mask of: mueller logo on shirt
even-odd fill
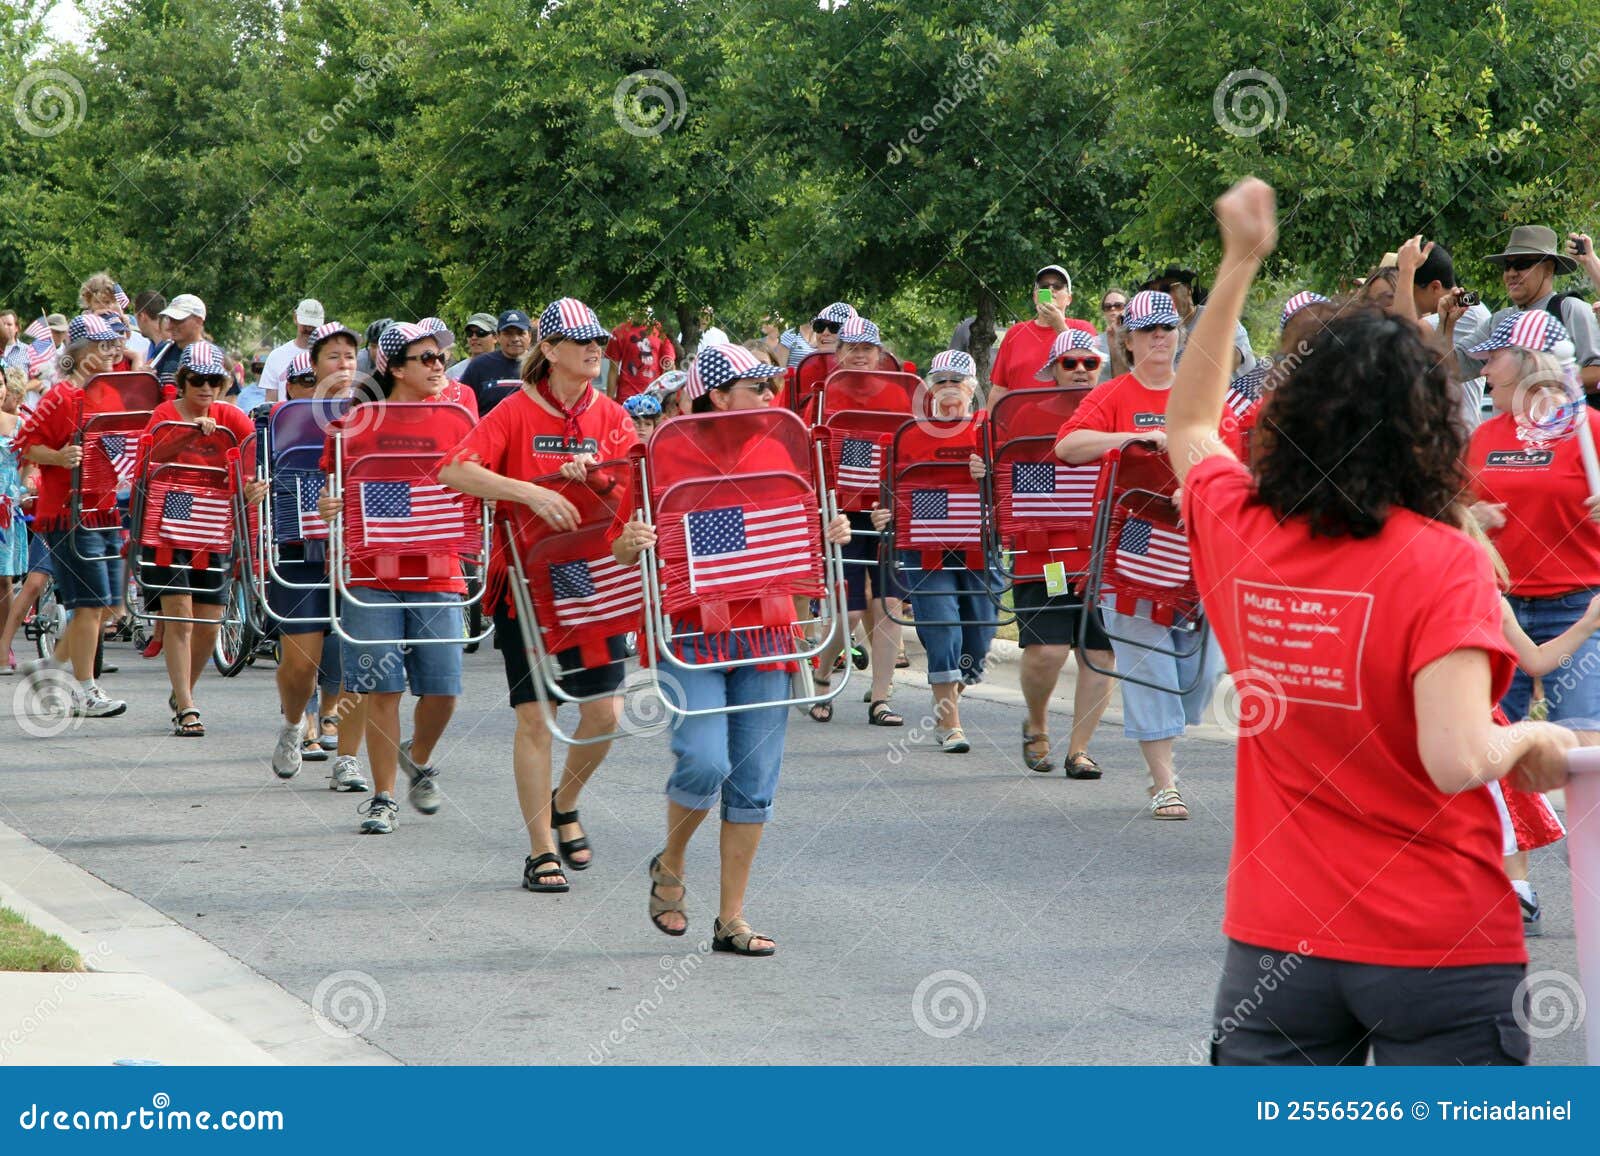
[[[535,436],[533,440],[533,453],[538,454],[598,454],[599,444],[595,438],[586,438],[579,440],[570,440],[562,436]]]
[[[1543,468],[1549,466],[1553,459],[1553,452],[1549,450],[1506,450],[1489,452],[1486,459],[1486,467],[1511,468]]]
[[[1153,428],[1165,428],[1165,415],[1160,413],[1135,413],[1133,417],[1134,426],[1138,429]]]
[[[381,451],[396,452],[408,452],[437,453],[439,448],[437,441],[431,438],[423,438],[389,435],[379,435],[376,440],[376,448]]]
[[[971,450],[964,447],[958,446],[954,447],[940,447],[934,450],[934,458],[938,460],[955,461],[967,461],[971,455]]]

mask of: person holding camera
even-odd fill
[[[1581,258],[1594,246],[1580,234],[1569,237],[1565,252],[1558,251],[1556,231],[1544,226],[1518,226],[1514,228],[1503,252],[1485,257],[1486,261],[1501,268],[1503,283],[1512,305],[1493,314],[1488,323],[1473,335],[1477,344],[1483,342],[1502,321],[1520,311],[1545,311],[1558,320],[1565,329],[1571,342],[1555,350],[1555,356],[1565,364],[1575,364],[1584,391],[1592,397],[1600,383],[1600,325],[1590,304],[1576,293],[1554,293],[1555,275],[1576,272]]]
[[[1036,315],[1027,322],[1020,322],[1009,327],[1001,341],[990,369],[990,387],[984,404],[991,409],[1008,390],[1037,388],[1034,376],[1040,364],[1048,360],[1050,350],[1057,334],[1069,328],[1080,329],[1092,337],[1097,335],[1095,328],[1087,322],[1065,315],[1073,300],[1072,280],[1062,265],[1050,264],[1038,270],[1033,280],[1033,304]]]

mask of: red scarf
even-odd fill
[[[538,394],[542,400],[559,414],[564,419],[564,437],[569,444],[581,444],[583,439],[578,419],[590,408],[595,396],[593,388],[586,381],[584,393],[578,402],[570,409],[562,405],[550,388],[547,377],[536,384]]]

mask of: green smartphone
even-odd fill
[[[1035,292],[1035,299],[1037,304],[1046,305],[1053,303],[1053,294],[1051,290],[1043,287],[1038,287]]]

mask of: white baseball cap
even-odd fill
[[[192,317],[198,317],[203,320],[208,316],[205,304],[198,296],[191,294],[180,294],[173,298],[159,316],[179,321]]]
[[[325,320],[325,313],[323,305],[319,301],[308,298],[300,301],[295,310],[295,318],[297,325],[316,327],[322,325]]]

